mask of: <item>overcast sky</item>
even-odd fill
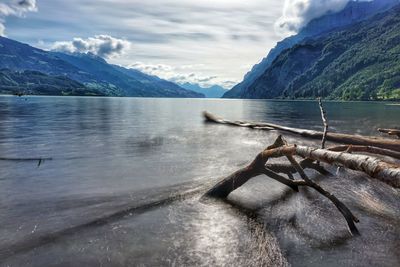
[[[250,0],[75,0],[0,0],[0,33],[14,39],[45,49],[54,49],[75,52],[92,52],[104,57],[110,62],[129,67],[137,68],[176,81],[187,81],[222,85],[228,88],[241,80],[243,76],[253,65],[261,60],[274,45],[288,33],[281,30],[293,30],[305,23],[305,19],[298,16],[299,12],[305,14],[311,10],[307,5],[329,1],[336,9],[345,4],[348,0]],[[324,9],[317,5],[319,13]],[[277,29],[277,21],[282,29]]]

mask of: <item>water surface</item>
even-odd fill
[[[288,265],[301,266],[320,265],[322,259],[329,265],[334,266],[340,256],[342,263],[363,266],[368,262],[388,266],[400,263],[394,250],[399,248],[399,192],[381,185],[361,176],[352,183],[346,178],[360,175],[343,171],[335,180],[321,181],[354,206],[364,219],[361,229],[371,234],[356,241],[347,238],[347,232],[342,220],[330,204],[311,192],[295,195],[278,205],[270,202],[286,194],[285,188],[265,178],[258,178],[231,196],[232,201],[261,208],[257,218],[251,218],[228,205],[221,203],[200,203],[195,193],[184,200],[137,212],[134,208],[168,198],[172,194],[184,192],[205,183],[211,183],[243,166],[276,138],[277,132],[263,132],[202,123],[201,111],[206,110],[226,118],[270,122],[296,127],[322,130],[318,103],[306,101],[273,101],[239,100],[52,97],[0,97],[0,157],[14,158],[49,157],[39,168],[36,162],[0,161],[0,263],[11,266],[76,265],[143,265],[147,266],[170,265],[210,265],[227,266]],[[327,102],[326,105],[331,131],[377,135],[376,128],[399,126],[400,106],[371,102]],[[318,234],[311,230],[309,224],[317,224]],[[289,141],[296,141],[288,136]]]

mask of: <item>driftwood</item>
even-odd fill
[[[269,158],[294,156],[295,155],[314,160],[345,167],[354,170],[363,172],[367,174],[371,177],[379,180],[395,188],[400,188],[400,164],[388,163],[380,159],[370,156],[331,151],[324,149],[317,149],[305,146],[290,145],[274,146],[275,145],[269,147],[259,154],[253,162],[248,166],[242,169],[225,179],[208,192],[208,195],[225,198],[229,195],[229,193],[236,189],[253,177],[264,173],[264,169],[269,167],[265,165]],[[239,173],[245,173],[246,175],[238,174]]]
[[[393,136],[398,136],[396,137],[400,138],[400,129],[390,129],[378,128],[377,130],[382,133],[383,133]]]
[[[388,184],[396,188],[400,188],[400,165],[387,163],[379,159],[368,156],[332,151],[325,149],[317,149],[304,146],[288,145],[280,135],[275,143],[257,155],[251,164],[246,167],[239,170],[222,180],[207,192],[206,196],[217,198],[226,198],[230,193],[244,184],[253,177],[263,174],[292,188],[293,190],[298,191],[298,186],[305,186],[313,188],[321,194],[331,200],[345,218],[352,234],[357,234],[358,232],[354,223],[358,221],[348,208],[333,195],[308,178],[300,164],[294,159],[295,155],[314,160],[331,164],[341,165],[350,169],[361,171],[366,173],[372,177]],[[287,157],[296,172],[301,176],[302,180],[294,180],[286,178],[278,174],[277,171],[271,170],[266,164],[269,158]]]
[[[355,225],[359,221],[346,206],[336,197],[311,180],[303,170],[309,167],[323,174],[329,174],[320,164],[321,162],[362,172],[395,188],[400,188],[400,163],[387,162],[384,158],[375,157],[379,155],[400,159],[400,141],[389,139],[337,133],[328,133],[328,120],[320,98],[319,105],[324,126],[324,132],[287,127],[269,123],[257,123],[238,121],[230,121],[219,118],[207,112],[203,114],[207,122],[211,122],[229,125],[265,130],[277,130],[294,134],[309,138],[322,138],[321,148],[314,148],[306,146],[288,145],[281,135],[277,139],[273,144],[257,155],[250,165],[239,170],[222,180],[208,191],[205,196],[217,198],[226,198],[230,193],[244,184],[252,178],[263,174],[297,191],[299,186],[311,187],[332,202],[345,218],[350,231],[354,235],[359,233]],[[285,157],[291,164],[267,164],[269,158]],[[325,149],[325,145],[327,140],[344,144]],[[304,158],[299,164],[293,156],[298,156]],[[299,173],[301,179],[295,180],[293,174]],[[280,173],[286,174],[289,178],[283,177]],[[364,154],[373,154],[371,156]]]
[[[205,195],[210,197],[219,198],[225,198],[233,191],[241,186],[253,177],[264,174],[275,180],[284,184],[292,188],[293,190],[298,191],[298,186],[305,186],[313,188],[318,192],[332,201],[345,218],[352,234],[358,234],[358,231],[354,223],[359,221],[345,205],[332,194],[325,190],[309,178],[308,177],[301,166],[293,157],[299,147],[299,153],[310,152],[304,147],[290,146],[286,144],[281,136],[279,136],[273,145],[270,146],[258,155],[251,164],[246,167],[239,170],[221,181],[207,192]],[[292,180],[282,176],[270,169],[266,163],[270,158],[276,158],[279,157],[287,157],[290,162],[303,179],[301,180]],[[325,157],[321,157],[320,161],[324,161]],[[400,177],[400,168],[399,171],[399,179]],[[330,152],[334,154],[338,152]]]
[[[282,132],[286,132],[308,138],[314,139],[318,139],[322,140],[324,133],[322,132],[311,130],[288,127],[270,123],[258,123],[238,121],[231,121],[220,118],[208,112],[204,112],[203,115],[206,121],[209,122],[229,125],[242,127],[246,127],[254,129],[267,130],[277,130]],[[334,133],[330,132],[326,134],[326,140],[343,144],[359,145],[364,146],[369,146],[392,150],[400,152],[400,140],[381,138],[347,134],[339,133]]]

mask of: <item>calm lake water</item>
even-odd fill
[[[343,220],[331,204],[312,192],[305,190],[279,201],[274,201],[288,194],[287,189],[265,177],[258,178],[231,195],[231,201],[257,210],[257,216],[249,216],[224,203],[203,203],[198,201],[200,194],[192,193],[184,199],[173,201],[171,195],[198,189],[200,185],[209,184],[243,166],[276,138],[277,132],[264,132],[203,123],[201,112],[206,110],[228,119],[266,121],[294,127],[322,130],[321,119],[317,102],[192,99],[87,98],[81,97],[0,97],[0,158],[53,158],[44,162],[7,160],[0,163],[0,265],[9,266],[234,266],[317,266],[323,264],[329,266],[348,264],[359,266],[373,265],[390,266],[400,265],[400,220],[399,192],[359,174],[342,170],[335,176],[328,179],[321,179],[321,183],[334,192],[351,207],[360,218],[361,237],[350,238]],[[400,126],[400,106],[392,103],[325,102],[331,131],[377,135],[376,128]],[[311,141],[295,141],[299,143],[313,144]],[[294,137],[288,136],[289,141],[295,142]]]

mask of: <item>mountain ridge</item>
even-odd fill
[[[204,95],[183,88],[170,82],[151,76],[141,73],[142,77],[148,77],[145,83],[140,81],[132,75],[128,75],[129,70],[122,71],[123,67],[108,64],[104,59],[91,54],[84,54],[74,53],[70,54],[58,52],[46,51],[3,37],[0,37],[0,68],[5,68],[17,72],[28,70],[41,72],[50,76],[65,76],[72,80],[81,83],[90,91],[99,91],[102,95],[111,96],[152,97],[204,97]]]
[[[393,100],[400,99],[400,4],[383,13],[380,13],[368,19],[331,32],[318,38],[310,38],[284,51],[277,57],[269,68],[243,93],[242,98],[307,98],[324,97],[329,99],[352,100]]]
[[[218,85],[214,85],[207,87],[200,86],[199,84],[193,83],[187,83],[189,82],[181,84],[180,85],[180,86],[186,89],[194,91],[200,93],[204,94],[206,97],[207,98],[221,98],[227,90],[222,87]]]
[[[290,48],[308,38],[312,38],[319,35],[327,34],[331,31],[366,19],[378,13],[383,12],[391,8],[400,2],[399,0],[376,0],[371,2],[357,1],[350,1],[341,11],[334,13],[328,13],[321,17],[314,19],[307,24],[298,34],[288,37],[281,41],[272,49],[270,51],[266,57],[262,59],[260,63],[256,64],[244,77],[243,81],[236,85],[230,90],[224,94],[223,98],[243,98],[242,94],[252,83],[264,73],[277,57],[285,50]]]

